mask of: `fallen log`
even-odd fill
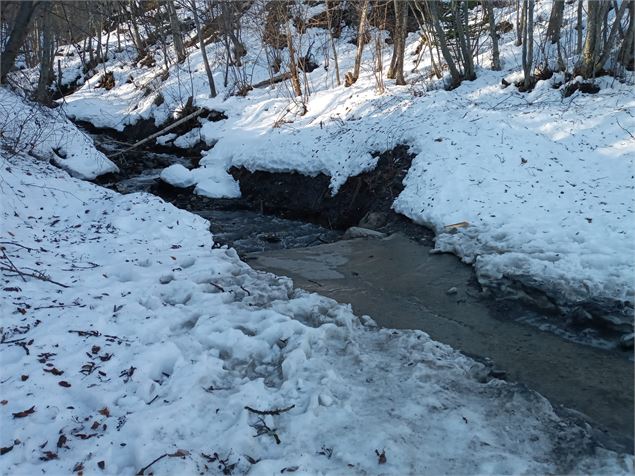
[[[203,113],[206,109],[201,108],[196,111],[184,117],[169,125],[157,132],[135,143],[129,147],[123,150],[117,152],[106,157],[112,158],[125,153],[142,145],[162,135],[167,132],[192,119],[197,117]]]

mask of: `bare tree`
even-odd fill
[[[561,32],[565,2],[564,0],[554,0],[551,11],[546,35],[547,36],[547,40],[554,44],[558,42],[560,38]]]
[[[29,32],[29,27],[37,7],[42,2],[30,0],[25,0],[21,2],[12,30],[1,56],[0,63],[0,83],[5,83],[8,74],[14,66],[16,58],[20,49],[23,45]]]
[[[407,0],[393,0],[395,15],[395,21],[393,39],[393,53],[391,62],[387,76],[390,79],[396,79],[396,85],[405,85],[406,83],[404,76],[404,64],[405,46],[407,31],[406,31],[409,9]]]
[[[530,89],[533,81],[533,32],[534,0],[523,0],[523,15],[525,19],[524,23],[523,34],[522,56],[522,60],[524,76],[524,81],[523,85],[526,90]]]
[[[356,82],[359,77],[363,50],[366,39],[366,27],[369,4],[369,0],[363,0],[359,14],[360,18],[359,19],[357,37],[357,46],[354,69],[349,81],[351,84]]]
[[[492,42],[492,69],[496,71],[501,69],[499,48],[498,39],[498,35],[496,31],[496,25],[494,11],[492,3],[492,0],[486,0],[484,3],[485,8],[487,13],[490,37]]]
[[[208,80],[210,90],[210,94],[211,98],[216,97],[217,93],[213,76],[209,62],[205,46],[201,25],[195,0],[191,0],[190,4],[197,33],[200,48]]]

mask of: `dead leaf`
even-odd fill
[[[97,463],[98,467],[103,470],[105,469],[105,461],[102,460]]]
[[[47,369],[42,369],[46,372],[48,372],[56,376],[58,376],[63,375],[64,371],[62,371],[54,367],[53,368]]]
[[[57,444],[57,448],[61,448],[63,447],[67,448],[66,444],[67,440],[67,438],[63,433],[58,439]]]
[[[99,422],[95,421],[91,426],[91,430],[97,430],[99,428],[100,424]]]
[[[40,460],[45,461],[49,461],[51,460],[58,459],[58,455],[57,454],[50,451],[47,451],[43,453],[43,454],[40,458]]]
[[[109,409],[106,406],[98,411],[98,413],[106,417],[109,417],[110,415]]]
[[[189,455],[190,454],[187,450],[179,449],[174,453],[170,454],[167,455],[170,457],[184,457]]]
[[[0,404],[5,405],[8,403],[8,400],[2,400],[1,402],[0,400]]]
[[[57,384],[63,387],[67,388],[71,387],[71,384],[69,382],[65,381],[61,381]]]
[[[375,450],[375,452],[378,457],[378,464],[384,464],[388,461],[387,460],[385,453],[385,450],[382,450],[381,454],[378,450]]]
[[[26,410],[20,411],[22,412],[13,413],[13,418],[22,418],[32,414],[35,412],[35,406],[32,406],[32,407]]]
[[[29,376],[27,375],[21,375],[21,381],[23,381],[23,382],[27,380],[28,380]]]
[[[14,445],[7,447],[0,447],[0,456],[5,454],[11,451],[14,447]]]

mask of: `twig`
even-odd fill
[[[37,307],[33,308],[33,310],[37,310],[48,309],[57,308],[78,307],[84,307],[87,305],[76,303],[66,305],[64,304],[58,305],[54,305]]]
[[[8,242],[2,241],[1,243],[0,241],[0,245],[11,245],[19,247],[25,249],[29,251],[43,251],[41,250],[37,250],[33,248],[28,247],[15,242]]]
[[[19,274],[35,278],[40,280],[49,282],[57,285],[64,288],[69,288],[70,286],[63,284],[53,280],[50,278],[40,273],[36,274],[24,272],[20,272]],[[0,270],[5,271],[15,272],[15,270],[8,268],[0,266]]]
[[[628,133],[631,138],[634,139],[635,139],[635,137],[632,133],[622,126],[617,118],[616,117],[616,122],[619,127],[627,133]]]
[[[151,467],[151,466],[165,457],[168,456],[168,453],[164,453],[164,454],[160,456],[154,460],[149,464],[141,469],[136,473],[138,475],[136,476],[140,476],[144,475],[144,472]]]
[[[245,287],[241,285],[240,287],[243,291],[247,293],[248,296],[252,296],[251,295],[250,291],[245,288]]]
[[[0,252],[1,250],[4,257],[9,263],[13,268],[12,272],[13,271],[18,273],[23,281],[24,282],[28,281],[27,280],[22,273],[12,261],[6,253],[4,247],[0,247]]]
[[[210,282],[211,285],[218,289],[222,292],[225,292],[225,289],[219,285],[216,284],[212,282]]]
[[[291,405],[291,406],[284,408],[268,410],[257,410],[248,406],[243,407],[249,411],[256,414],[261,415],[279,415],[292,409],[295,407],[295,404]]]

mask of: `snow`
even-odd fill
[[[175,187],[184,188],[194,185],[195,181],[190,170],[180,164],[174,164],[162,170],[160,176],[161,180]]]
[[[40,280],[3,270],[1,371],[0,438],[2,472],[7,474],[66,473],[70,472],[134,474],[164,454],[150,469],[154,474],[197,474],[208,469],[218,474],[231,465],[233,474],[268,474],[284,472],[384,474],[633,473],[632,458],[597,447],[586,429],[556,415],[547,400],[519,385],[485,377],[484,366],[419,332],[375,328],[369,318],[358,319],[349,308],[324,297],[293,289],[291,280],[252,270],[231,249],[214,247],[207,220],[178,209],[149,194],[122,195],[70,177],[64,172],[22,154],[2,160],[2,241],[5,254],[1,265],[40,275]],[[278,415],[257,415],[254,411],[285,409]]]
[[[47,160],[51,160],[74,176],[83,179],[93,179],[100,175],[118,171],[118,167],[103,154],[95,149],[91,139],[76,128],[64,115],[27,101],[12,91],[4,87],[0,87],[0,141],[3,148],[15,151],[28,151]]]

